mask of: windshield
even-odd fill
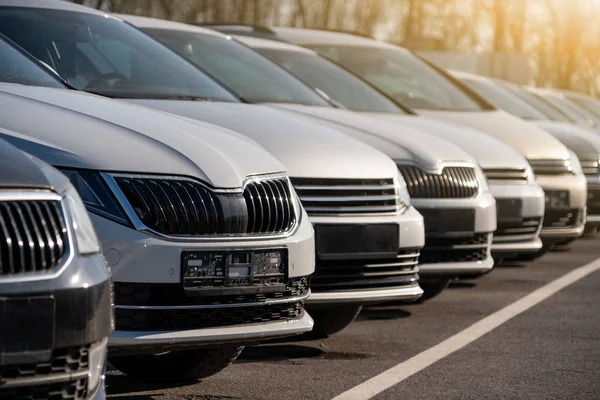
[[[506,89],[492,82],[475,79],[463,78],[462,80],[473,88],[481,95],[486,98],[495,105],[509,113],[524,119],[539,120],[544,120],[548,119],[545,115]]]
[[[568,116],[563,113],[558,109],[551,104],[547,103],[545,100],[538,96],[523,89],[517,87],[511,86],[503,86],[509,91],[548,117],[549,120],[557,122],[571,122]]]
[[[371,47],[343,46],[318,45],[310,47],[327,57],[337,62],[368,81],[382,91],[398,101],[411,107],[419,109],[469,111],[477,111],[482,110],[481,105],[452,82],[429,65],[410,53],[401,49]]]
[[[0,31],[40,60],[51,66],[71,85],[78,89],[112,97],[137,98],[201,98],[224,101],[236,101],[235,97],[206,75],[159,43],[127,24],[114,18],[60,10],[16,7],[1,7],[0,12]]]
[[[158,29],[145,29],[144,31],[215,77],[236,92],[247,101],[255,102],[292,103],[319,106],[332,106],[326,100],[292,75],[260,54],[233,40],[219,36],[185,31]]]
[[[596,118],[585,109],[574,103],[562,97],[551,95],[547,95],[549,96],[544,96],[547,100],[561,109],[565,113],[569,115],[574,121],[590,123]]]
[[[572,101],[576,103],[580,106],[584,108],[588,111],[593,114],[596,119],[600,119],[600,103],[594,99],[581,98],[576,96],[566,96]]]
[[[257,50],[271,58],[310,86],[320,90],[325,93],[332,99],[350,110],[366,112],[407,113],[367,83],[335,64],[313,53],[303,52],[273,48],[261,48]]]
[[[64,88],[65,86],[24,55],[3,40],[0,40],[0,82],[18,84],[56,88]]]

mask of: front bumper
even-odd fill
[[[586,225],[593,227],[600,227],[600,180],[597,178],[588,178],[587,199],[587,214]]]
[[[328,225],[397,224],[399,231],[399,252],[395,259],[358,258],[351,253],[337,256],[333,259],[322,260],[317,257],[315,273],[312,277],[311,286],[312,293],[306,303],[312,308],[316,306],[320,308],[341,303],[358,305],[391,300],[414,301],[422,295],[422,291],[418,285],[417,265],[420,248],[424,245],[424,231],[423,218],[414,207],[410,207],[401,214],[379,215],[310,216],[314,226]]]
[[[544,220],[540,236],[545,241],[550,241],[574,238],[581,236],[584,230],[586,215],[587,191],[587,179],[582,175],[536,175],[536,182],[546,191],[567,191],[569,198],[569,204],[556,208],[546,205]]]
[[[114,331],[110,338],[109,355],[118,355],[137,354],[143,352],[151,352],[206,347],[211,347],[223,345],[244,345],[258,343],[262,341],[301,334],[312,330],[314,323],[308,313],[303,312],[300,318],[290,321],[255,323],[223,327],[178,331]]]
[[[419,265],[419,274],[423,277],[443,275],[455,276],[460,275],[482,275],[493,268],[493,260],[490,253],[492,236],[490,232],[496,231],[496,201],[490,192],[484,192],[473,198],[441,199],[412,199],[414,206],[424,214],[426,227],[426,243],[421,252],[421,261]],[[446,211],[452,214],[460,224],[460,213],[463,209],[467,213],[474,213],[474,222],[473,226],[445,229],[439,229]],[[426,218],[430,210],[435,210],[436,218]]]
[[[544,190],[536,183],[516,183],[497,181],[489,181],[490,190],[496,199],[498,207],[497,213],[498,227],[493,237],[492,254],[497,257],[510,256],[526,253],[534,253],[542,249],[542,242],[539,237],[545,208]],[[506,215],[507,209],[502,204],[516,202],[520,203],[520,215]]]
[[[304,301],[308,294],[308,278],[314,271],[314,232],[305,212],[295,231],[286,237],[265,239],[202,239],[190,241],[171,241],[146,234],[91,214],[92,219],[103,246],[105,259],[112,269],[115,283],[115,301],[116,329],[109,339],[109,351],[113,352],[114,347],[126,347],[133,352],[137,350],[155,352],[167,346],[208,346],[228,342],[243,344],[259,341],[262,337],[270,339],[309,331],[312,327],[312,321],[303,311]],[[182,253],[188,251],[253,251],[263,249],[287,249],[288,258],[285,287],[282,300],[273,300],[275,293],[246,293],[238,299],[235,293],[215,290],[209,299],[206,295],[190,298],[186,297],[182,283]]]

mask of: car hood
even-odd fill
[[[369,117],[349,110],[324,107],[285,104],[269,104],[271,106],[311,118],[340,131],[380,150],[396,161],[410,161],[426,169],[437,170],[441,162],[475,162],[475,158],[450,142],[409,127],[401,128],[396,124]]]
[[[528,159],[556,159],[565,160],[569,158],[568,149],[557,139],[550,134],[532,124],[526,122],[503,111],[446,111],[418,110],[424,115],[440,120],[453,122],[473,128],[495,137],[516,150]]]
[[[281,164],[256,143],[241,135],[212,125],[200,123],[142,107],[126,104],[101,97],[74,91],[13,85],[0,85],[0,137],[54,166],[108,171],[184,175],[203,180],[215,187],[228,188],[239,188],[243,179],[250,175],[286,171]]]
[[[366,115],[375,117],[404,126],[418,129],[433,135],[450,141],[475,157],[477,161],[482,168],[527,168],[529,164],[525,158],[518,152],[498,139],[475,129],[462,125],[450,122],[441,122],[422,116],[407,115],[390,113],[367,113]]]
[[[535,121],[534,124],[550,133],[576,154],[580,160],[598,160],[600,152],[600,137],[598,134],[583,128],[565,122],[543,121]]]
[[[26,188],[31,189],[50,189],[52,186],[48,179],[40,167],[30,156],[3,140],[0,140],[0,189],[17,188],[22,189]]]
[[[146,100],[136,99],[128,101],[232,129],[256,141],[266,149],[285,165],[290,176],[297,177],[328,178],[389,178],[397,175],[396,165],[385,154],[337,131],[299,116],[266,106],[236,103],[187,101],[175,100]]]

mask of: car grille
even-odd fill
[[[117,330],[142,330],[199,329],[250,323],[273,321],[290,320],[300,317],[303,309],[304,301],[296,299],[301,296],[306,296],[309,292],[310,277],[289,278],[285,291],[242,295],[209,296],[185,297],[181,284],[148,284],[115,282],[115,313]],[[173,308],[150,309],[136,308],[146,306],[172,306]],[[206,305],[211,307],[203,308],[175,308],[189,305]],[[266,304],[254,305],[247,303],[266,302]],[[277,300],[277,303],[269,304],[269,300]]]
[[[587,177],[597,177],[599,173],[599,163],[597,159],[595,160],[580,160],[584,175]]]
[[[211,328],[261,322],[293,320],[301,316],[303,309],[304,301],[296,301],[294,302],[273,304],[257,306],[196,309],[183,309],[179,308],[165,309],[116,309],[115,315],[116,319],[116,329],[121,330],[178,330]]]
[[[24,200],[22,201],[0,201],[0,279],[4,276],[20,275],[45,272],[58,265],[64,255],[67,241],[67,232],[59,200]]]
[[[487,258],[490,244],[490,235],[486,233],[476,234],[470,237],[452,237],[442,238],[426,237],[424,248],[421,251],[420,264],[440,263],[449,262],[471,262],[482,261]]]
[[[223,234],[251,234],[280,233],[288,231],[292,228],[296,220],[293,197],[286,177],[252,180],[247,184],[243,193],[217,192],[196,181],[184,179],[154,178],[129,176],[115,176],[114,179],[143,224],[154,231],[169,235],[184,236],[197,236]]]
[[[364,214],[397,212],[400,208],[399,200],[396,186],[393,179],[333,179],[291,178],[292,183],[305,209],[309,215],[333,214]]]
[[[49,361],[27,364],[0,366],[0,400],[40,400],[83,399],[87,398],[87,385],[89,346],[55,349]]]
[[[535,235],[540,227],[542,220],[539,216],[534,218],[523,218],[521,222],[514,223],[498,221],[498,228],[494,234],[494,239],[509,239],[512,237],[516,237],[524,235]]]
[[[445,167],[441,174],[430,174],[414,166],[409,166],[399,165],[398,167],[406,183],[409,194],[412,198],[466,198],[475,196],[479,188],[479,184],[476,174],[475,169],[471,167]]]
[[[261,293],[246,295],[214,296],[209,296],[187,297],[185,294],[181,284],[162,284],[142,283],[114,282],[115,300],[116,304],[122,306],[171,306],[197,304],[230,304],[259,302],[278,299],[283,299],[300,296],[307,294],[309,289],[310,277],[306,276],[304,277],[287,279],[286,290],[282,292]]]
[[[595,186],[588,184],[587,203],[587,211],[588,215],[600,215],[600,186]]]
[[[584,219],[584,209],[546,209],[544,216],[543,223],[543,228],[567,228],[574,227],[578,226],[582,224]]]
[[[570,160],[563,160],[541,159],[535,160],[528,160],[533,170],[536,175],[552,175],[573,174],[573,170],[572,165]]]
[[[528,177],[527,174],[527,170],[524,168],[516,168],[512,169],[508,168],[488,168],[483,170],[484,174],[488,181],[512,181],[527,182]]]
[[[357,260],[319,260],[312,278],[311,289],[315,292],[326,290],[355,289],[379,288],[397,286],[410,285],[414,283],[419,259],[419,249],[406,249],[401,251],[395,259]]]

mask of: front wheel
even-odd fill
[[[129,377],[143,381],[157,380],[162,381],[187,379],[192,380],[199,380],[214,375],[233,363],[244,347],[228,346],[228,347],[180,351],[175,351],[157,355],[147,354],[114,357],[108,358],[111,364]]]
[[[428,280],[423,280],[419,282],[419,286],[423,289],[424,293],[417,301],[422,302],[429,300],[437,296],[447,287],[451,280],[451,278],[445,277],[440,277],[440,278]]]
[[[339,332],[343,330],[355,320],[362,308],[362,306],[343,306],[332,308],[334,307],[321,310],[309,311],[310,314],[314,321],[314,327],[310,335],[315,337],[324,338]]]

